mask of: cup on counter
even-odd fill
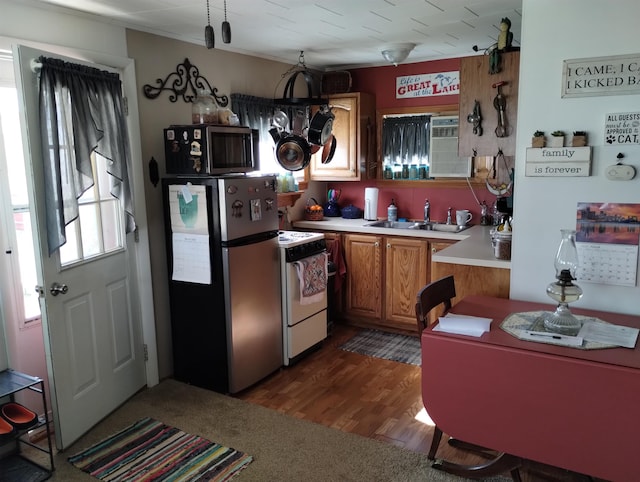
[[[457,210],[456,213],[456,224],[460,226],[465,226],[471,221],[472,217],[472,215],[469,210]]]

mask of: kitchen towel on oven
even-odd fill
[[[300,283],[300,304],[304,305],[314,303],[322,299],[327,288],[328,266],[328,256],[326,251],[294,262]]]

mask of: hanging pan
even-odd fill
[[[276,157],[279,164],[285,169],[291,171],[298,171],[307,167],[311,159],[311,149],[308,143],[302,136],[291,134],[281,138],[276,147]]]
[[[336,137],[332,134],[330,134],[328,139],[324,144],[322,149],[321,160],[323,164],[327,164],[333,159],[335,152],[337,144]]]
[[[329,107],[325,105],[320,108],[313,116],[310,123],[308,133],[308,139],[311,144],[319,145],[322,146],[329,140],[332,132],[333,121],[335,116],[330,112]]]

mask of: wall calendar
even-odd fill
[[[578,252],[579,264],[577,279],[581,281],[613,285],[636,286],[638,262],[638,249],[640,242],[640,204],[606,203],[586,203],[578,203],[576,233],[576,245]]]

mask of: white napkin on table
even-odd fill
[[[441,331],[449,333],[467,335],[479,337],[484,333],[489,331],[492,319],[473,316],[449,313],[443,317],[439,317],[439,323],[432,329],[435,331]]]

